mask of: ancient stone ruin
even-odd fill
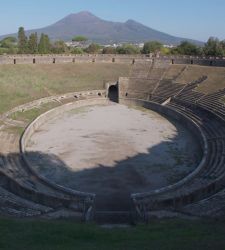
[[[29,56],[0,56],[0,64],[77,63],[81,62],[92,63],[128,63],[133,65],[129,76],[119,78],[117,82],[109,82],[105,84],[105,89],[72,93],[44,98],[15,108],[1,115],[0,139],[1,143],[0,152],[0,214],[18,217],[30,217],[51,218],[72,217],[80,221],[87,221],[123,223],[135,223],[141,221],[148,222],[153,217],[210,217],[215,218],[225,214],[225,107],[222,99],[225,94],[224,88],[209,94],[198,91],[200,86],[212,78],[211,73],[206,69],[199,72],[198,66],[225,67],[225,60],[213,58],[195,58],[179,57],[153,58],[141,56],[94,56]],[[137,120],[144,116],[151,117],[152,122],[158,119],[160,125],[169,121],[173,126],[177,134],[189,133],[193,139],[190,143],[196,148],[197,155],[195,161],[192,151],[188,157],[189,171],[183,172],[178,168],[174,174],[175,178],[166,181],[159,176],[162,186],[154,186],[153,180],[143,176],[148,173],[148,161],[153,152],[136,152],[132,147],[132,139],[126,141],[122,136],[113,141],[113,131],[103,139],[110,138],[105,147],[99,140],[103,135],[98,132],[98,136],[89,135],[101,148],[99,155],[105,150],[110,153],[110,157],[103,158],[106,162],[97,161],[98,166],[91,170],[86,167],[77,174],[76,178],[80,181],[88,176],[89,183],[85,185],[85,180],[76,190],[66,185],[71,181],[66,179],[62,182],[56,174],[57,169],[54,164],[59,164],[62,174],[72,170],[61,160],[66,158],[54,156],[50,153],[33,152],[27,148],[32,148],[32,136],[41,131],[48,122],[59,121],[67,114],[72,114],[81,118],[86,115],[83,108],[100,106],[106,107],[110,106],[111,113],[117,105],[127,108],[123,112],[131,112],[130,108],[140,112],[153,112],[151,113],[137,113]],[[41,115],[28,126],[21,137],[13,135],[2,130],[8,124],[13,127],[18,125],[19,121],[11,119],[11,115],[19,111],[29,110],[42,104],[56,102],[58,106]],[[105,206],[103,193],[101,200],[93,189],[102,185],[109,180],[105,177],[117,176],[112,182],[110,192],[105,191],[105,199],[109,202]],[[156,133],[153,129],[129,127],[131,132],[128,137],[132,137],[135,133],[139,136],[147,133],[144,138],[151,139],[147,135]],[[168,136],[173,132],[168,132],[165,136],[163,144],[170,144],[176,139]],[[116,140],[123,146],[115,156],[109,146],[117,148]],[[177,158],[177,154],[173,150],[172,154],[177,160],[177,166],[181,165],[181,158]],[[56,172],[47,171],[43,173],[43,168],[52,167]],[[128,153],[126,160],[124,155],[117,156],[126,149]],[[98,159],[98,150],[90,152]],[[121,117],[117,122],[122,128],[123,122]],[[196,69],[189,70],[189,65],[196,65]],[[140,136],[138,145],[145,142]],[[81,145],[76,137],[75,145]],[[71,129],[76,130],[76,121]],[[103,116],[101,123],[107,123]],[[83,138],[88,139],[86,134],[82,134]],[[127,180],[120,181],[125,175]],[[163,142],[154,142],[160,146]],[[164,172],[167,162],[165,157]],[[139,184],[135,184],[139,176]],[[95,128],[91,123],[87,125]],[[162,165],[157,169],[164,169]],[[112,171],[119,171],[117,175]],[[112,190],[118,190],[114,194]],[[130,171],[134,171],[133,176]]]

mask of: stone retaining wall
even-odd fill
[[[14,55],[0,56],[0,64],[51,64],[72,63],[122,63],[131,64],[135,63],[135,60],[139,61],[146,60],[150,60],[149,58],[143,55],[91,55],[93,54],[89,55],[83,54],[85,55]]]
[[[172,64],[188,64],[192,65],[207,66],[221,67],[225,67],[225,60],[223,59],[206,59],[194,58],[186,59],[176,58],[172,58],[171,61]]]
[[[74,55],[70,54],[71,55],[4,55],[0,56],[0,64],[50,64],[73,63],[120,63],[131,64],[154,60],[156,67],[164,67],[169,64],[189,64],[207,66],[225,67],[225,58],[216,58],[212,57],[210,58],[202,57],[180,56],[164,56],[157,58],[153,58],[149,55],[117,55],[119,54],[111,55],[99,54],[95,55],[95,54]]]

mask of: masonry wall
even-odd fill
[[[120,77],[119,80],[119,89],[118,87],[119,94],[119,98],[127,98],[125,97],[132,98],[146,100],[148,100],[150,94],[156,85],[158,81],[157,79],[137,78]]]
[[[83,55],[4,55],[0,56],[0,64],[45,64],[76,63],[126,63],[130,64],[139,63],[146,61],[153,60],[149,55],[109,55],[99,54],[95,55],[91,54],[85,54]],[[154,62],[157,68],[164,67],[169,64],[193,64],[197,65],[208,66],[225,67],[225,59],[217,58],[203,58],[183,56],[169,56],[165,57],[155,58]]]
[[[171,64],[185,64],[205,66],[223,67],[225,67],[225,58],[207,58],[201,57],[181,56],[173,56],[171,57],[164,57],[160,58],[161,61],[165,60],[170,61]]]
[[[135,63],[136,59],[138,61],[147,60],[148,57],[147,57],[143,55],[102,55],[88,55],[84,54],[86,55],[8,55],[0,56],[0,64],[41,64],[74,63],[126,63],[132,64]]]

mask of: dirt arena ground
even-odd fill
[[[167,119],[154,112],[140,108],[132,108],[113,103],[103,106],[91,106],[75,109],[65,114],[50,121],[41,127],[32,137],[27,147],[28,154],[33,166],[42,175],[58,184],[77,190],[87,192],[91,192],[97,194],[96,203],[97,209],[102,210],[124,210],[128,209],[130,200],[129,199],[131,193],[141,192],[153,190],[173,183],[179,180],[195,169],[199,162],[201,155],[199,146],[189,131],[179,124],[173,121]]]

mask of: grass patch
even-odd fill
[[[56,107],[59,106],[59,103],[55,102],[49,102],[51,103],[46,103],[42,105],[38,108],[34,108],[23,112],[21,111],[20,111],[13,113],[10,117],[11,119],[20,121],[29,122],[33,121],[35,119],[43,113]]]
[[[103,81],[116,81],[121,76],[128,76],[131,65],[122,64],[112,64],[98,63],[94,64],[82,63],[77,64],[33,65],[0,65],[0,114],[22,104],[51,95],[63,94],[69,92],[83,91],[97,89],[103,89]]]
[[[9,126],[11,127],[4,128],[3,131],[7,131],[6,132],[21,136],[23,133],[25,128],[17,126]]]
[[[59,106],[59,103],[55,102],[49,102],[51,103],[46,103],[40,106],[40,108],[34,108],[23,112],[21,111],[16,112],[11,115],[10,116],[11,119],[25,122],[25,123],[24,127],[16,126],[9,126],[3,130],[20,136],[23,134],[26,125],[27,125],[43,113],[56,107]]]
[[[193,65],[189,65],[185,71],[180,75],[176,81],[184,84],[196,80],[204,75],[208,76],[208,77],[204,82],[200,84],[196,91],[199,91],[208,94],[208,93],[212,93],[221,89],[225,88],[225,68],[223,67],[212,67]]]
[[[15,107],[28,102],[48,96],[62,94],[69,92],[83,91],[97,89],[103,89],[103,81],[116,81],[121,76],[128,76],[132,65],[115,63],[114,64],[98,63],[94,64],[84,63],[74,64],[70,64],[28,65],[0,65],[0,113],[5,112]],[[181,83],[186,83],[195,80],[204,75],[208,76],[207,80],[199,86],[197,90],[206,93],[210,93],[216,91],[225,87],[225,69],[221,67],[206,67],[194,65],[189,65],[187,69],[181,74],[177,81]],[[180,70],[176,69],[177,65],[174,65],[175,68],[170,70],[172,75]]]
[[[221,250],[225,250],[225,222],[195,221],[187,221],[175,220],[159,221],[153,222],[149,225],[133,227],[124,229],[104,229],[94,225],[86,225],[76,224],[72,222],[59,221],[55,222],[31,221],[1,219],[0,222],[0,250],[22,250],[26,249],[33,250],[68,250],[72,249],[99,250],[137,250],[141,249],[146,250],[152,249],[157,250],[212,250],[212,249]]]
[[[169,70],[167,70],[164,76],[165,79],[169,79],[172,80],[176,79],[176,77],[182,72],[180,71],[184,71],[185,65],[181,64],[181,65],[176,64],[178,65],[174,65],[170,66]]]

